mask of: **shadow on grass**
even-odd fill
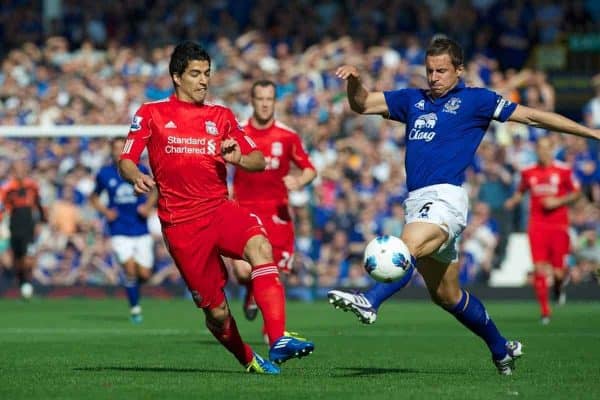
[[[129,367],[121,366],[98,366],[94,367],[85,367],[73,368],[74,371],[85,372],[117,371],[126,372],[150,372],[157,373],[155,372],[163,373],[161,372],[172,373],[174,372],[179,373],[216,373],[235,374],[244,373],[243,369],[239,371],[221,370],[212,369],[190,368],[160,367],[149,367],[133,366]]]
[[[463,375],[464,371],[454,370],[423,370],[411,368],[389,368],[367,367],[345,367],[336,369],[340,371],[344,371],[344,373],[332,376],[337,378],[360,377],[365,377],[378,375],[395,374],[415,374],[450,375]]]

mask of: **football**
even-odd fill
[[[405,243],[400,239],[396,237],[387,235],[374,238],[367,246],[364,255],[364,267],[371,277],[380,282],[392,282],[402,278],[411,265],[411,255]]]

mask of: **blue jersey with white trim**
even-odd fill
[[[405,165],[407,177],[407,187],[409,191],[436,184],[451,184],[459,186],[464,182],[464,172],[470,164],[479,145],[492,119],[505,122],[518,106],[490,90],[483,88],[468,88],[461,80],[458,85],[442,97],[435,99],[431,98],[426,90],[418,89],[406,89],[383,92],[389,111],[390,119],[406,123],[406,154]]]
[[[141,236],[149,233],[147,225],[147,218],[140,215],[137,210],[140,205],[145,203],[148,198],[144,195],[138,196],[135,192],[133,186],[119,175],[117,167],[114,163],[102,167],[96,175],[96,182],[94,193],[99,196],[104,190],[108,195],[108,208],[117,210],[118,215],[115,220],[108,222],[109,231],[112,236],[118,235],[131,236]],[[145,174],[149,174],[148,168],[139,166],[141,172]]]

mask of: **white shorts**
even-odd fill
[[[466,226],[468,211],[468,196],[466,190],[461,187],[449,184],[438,184],[421,188],[410,192],[404,204],[406,216],[406,224],[414,222],[423,222],[435,224],[439,226],[448,233],[448,240],[435,252],[429,256],[439,261],[447,263],[458,261],[458,242],[460,235]]]
[[[111,239],[112,249],[119,263],[123,264],[130,259],[132,259],[140,266],[144,268],[153,268],[154,256],[153,240],[150,234],[136,236],[115,235]]]

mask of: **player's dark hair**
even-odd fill
[[[202,46],[195,42],[191,41],[184,41],[177,45],[172,53],[169,65],[169,72],[172,78],[175,75],[181,76],[184,72],[190,62],[194,60],[207,61],[210,67],[211,61],[210,56]]]
[[[436,56],[446,54],[450,56],[452,64],[457,68],[463,65],[464,60],[463,51],[460,45],[455,41],[451,39],[444,37],[433,38],[426,51],[426,56]]]
[[[255,88],[260,86],[261,87],[267,87],[272,86],[274,90],[275,88],[276,90],[276,86],[274,82],[270,80],[265,79],[261,80],[258,80],[254,82],[251,88],[251,97],[254,98],[255,94]]]

